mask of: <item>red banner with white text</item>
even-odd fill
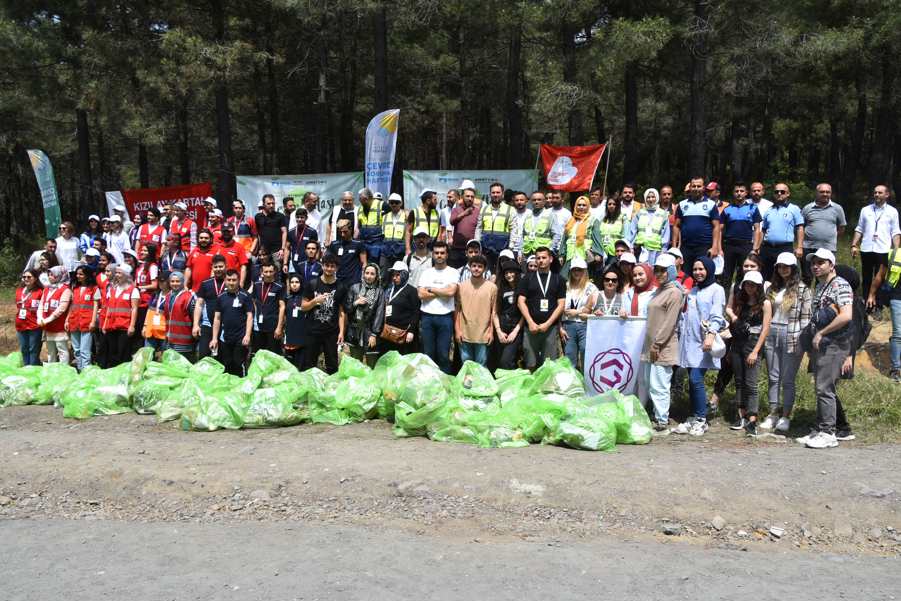
[[[212,184],[208,183],[194,184],[157,188],[122,190],[122,195],[127,211],[132,220],[137,213],[143,213],[152,207],[160,208],[165,205],[181,201],[187,205],[188,216],[200,225],[206,224],[206,209],[202,201],[212,195]]]

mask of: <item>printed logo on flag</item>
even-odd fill
[[[613,348],[596,355],[589,369],[589,381],[596,392],[601,393],[614,389],[624,392],[630,384],[634,375],[633,361],[627,352],[619,348]]]
[[[569,183],[578,173],[578,169],[574,166],[570,157],[566,156],[560,156],[553,164],[550,171],[547,175],[547,181],[551,184],[557,186],[561,186]]]

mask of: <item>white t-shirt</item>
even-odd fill
[[[756,203],[752,200],[751,202],[756,205],[760,214],[761,219],[765,214],[773,205],[771,201],[765,198],[761,198],[761,200]]]
[[[459,282],[459,273],[457,269],[448,267],[439,270],[431,266],[419,277],[418,288],[427,288],[440,289]],[[452,313],[455,307],[455,299],[453,295],[448,297],[438,297],[422,302],[421,309],[422,312],[434,315],[444,315]]]
[[[591,296],[596,294],[600,291],[592,282],[588,282],[586,286],[580,290],[574,290],[567,287],[565,303],[565,310],[570,310],[575,309],[580,311],[584,309]],[[562,321],[581,321],[580,319],[571,317],[564,317]]]
[[[892,240],[895,235],[901,234],[899,227],[899,214],[895,208],[887,204],[878,209],[875,204],[871,203],[861,209],[858,224],[854,230],[861,235],[860,246],[861,252],[869,252],[887,254],[892,249]]]
[[[80,257],[79,239],[76,237],[70,237],[68,240],[61,235],[55,239],[57,244],[56,256],[60,264],[65,267],[67,271],[73,271],[78,266]]]
[[[788,321],[788,315],[782,310],[785,293],[785,288],[777,292],[773,300],[773,310],[772,323],[775,324],[787,325]]]

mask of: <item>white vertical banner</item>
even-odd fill
[[[391,185],[395,156],[399,118],[399,109],[392,109],[378,114],[370,122],[367,128],[365,138],[365,184],[373,193],[381,192],[386,200],[391,191]]]
[[[619,317],[609,316],[599,317],[593,316],[588,319],[584,370],[585,388],[589,396],[594,396],[615,388],[624,394],[635,394],[639,375],[639,364],[647,323],[646,318],[630,317],[624,319]]]

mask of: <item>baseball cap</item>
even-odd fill
[[[790,252],[783,252],[778,255],[776,262],[776,266],[777,265],[797,266],[797,260],[794,254]]]
[[[473,181],[469,179],[463,179],[459,187],[459,189],[463,190],[467,189],[471,189],[475,190],[475,185]]]
[[[584,259],[580,258],[581,257],[577,257],[572,260],[570,265],[570,269],[587,269],[587,264]]]
[[[382,201],[384,198],[383,194],[380,192],[375,192],[372,199]]]
[[[113,222],[120,222],[122,221],[121,217],[117,215],[114,215],[110,217],[109,216],[108,221]]]
[[[618,262],[624,262],[636,264],[638,262],[634,254],[630,252],[622,254]]]
[[[213,215],[218,217],[222,217],[223,215],[223,213],[218,209],[212,209],[214,210],[210,211],[210,215]]]
[[[126,248],[128,249],[122,250],[123,254],[132,256],[136,259],[138,259],[138,255],[136,251],[130,248]]]
[[[632,250],[632,246],[627,240],[623,239],[619,239],[615,241],[614,246],[619,245],[623,245],[629,249],[630,250]]]
[[[467,242],[466,246],[467,248],[471,246],[476,246],[481,250],[482,246],[479,240],[472,239]]]
[[[402,271],[406,272],[409,271],[408,266],[402,261],[395,261],[391,268],[391,271]]]
[[[179,202],[174,203],[173,207],[177,209],[183,210],[187,210],[187,205],[183,202],[179,201]]]
[[[85,253],[86,256],[100,256],[100,252],[96,249],[92,247],[86,250]]]
[[[110,220],[110,218],[106,216],[105,216],[99,221],[103,222],[104,221],[109,222]]]
[[[834,266],[836,262],[835,256],[833,252],[829,250],[824,248],[819,248],[816,252],[807,254],[805,260],[810,261],[815,257],[824,260],[829,260]]]
[[[514,271],[521,271],[520,265],[514,260],[509,259],[505,259],[501,261],[500,268],[501,272]]]
[[[709,191],[719,190],[719,184],[716,182],[711,181],[706,185],[705,189]]]
[[[388,198],[388,202],[390,203],[395,202],[403,202],[403,199],[400,194],[396,193],[391,193]]]
[[[126,208],[122,205],[115,205],[113,208],[114,211],[118,211],[125,212],[126,210]]]
[[[761,286],[763,285],[763,277],[761,273],[756,271],[749,271],[744,274],[743,278],[741,283],[744,284],[746,282],[751,282]]]
[[[675,265],[675,257],[672,255],[667,253],[663,253],[657,256],[654,267],[658,267],[667,268]]]
[[[680,249],[676,247],[672,247],[666,251],[666,253],[672,256],[680,259],[684,259],[684,257]]]
[[[499,254],[498,258],[500,259],[507,258],[511,259],[515,259],[515,256],[511,249],[503,249]]]
[[[416,227],[413,233],[414,238],[415,237],[421,235],[430,236],[429,232],[425,227],[426,226],[421,226]]]
[[[530,263],[537,261],[535,255],[529,255],[526,261],[527,264]]]
[[[100,217],[99,216],[95,214],[91,214],[88,218],[88,221],[94,220],[96,221],[100,221]]]
[[[204,199],[204,203],[211,204],[214,206],[218,206],[217,203],[216,199],[212,197],[207,197]]]

